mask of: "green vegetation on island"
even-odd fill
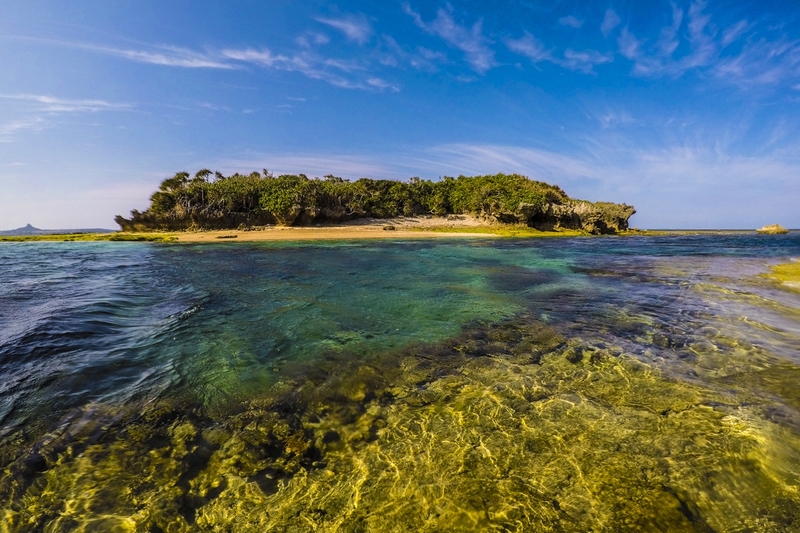
[[[495,222],[525,225],[538,230],[570,229],[595,234],[614,233],[628,229],[628,218],[636,212],[632,206],[603,202],[594,203],[570,198],[561,188],[516,174],[503,174],[469,177],[445,177],[438,182],[415,178],[405,181],[379,180],[363,178],[353,182],[330,175],[320,179],[312,179],[303,174],[274,176],[267,171],[227,176],[204,169],[192,176],[186,172],[180,172],[162,182],[158,190],[152,195],[150,207],[143,212],[132,211],[129,220],[119,215],[114,219],[125,232],[136,232],[245,228],[272,224],[302,226],[324,223],[338,223],[359,218],[392,218],[401,216],[471,214]]]

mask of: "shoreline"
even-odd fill
[[[388,219],[362,218],[338,224],[310,226],[265,226],[236,229],[153,232],[123,232],[100,234],[87,233],[15,236],[0,236],[0,241],[132,241],[186,243],[284,241],[391,239],[495,238],[512,237],[565,237],[590,236],[587,232],[576,230],[542,231],[525,226],[495,223],[469,215],[451,215],[446,217],[425,216],[415,217],[399,217]]]
[[[390,219],[359,219],[339,224],[310,226],[265,226],[243,229],[135,232],[91,233],[65,233],[22,235],[0,235],[0,242],[65,242],[80,241],[84,242],[101,241],[124,242],[193,243],[256,242],[354,240],[375,239],[380,240],[399,239],[492,238],[537,238],[662,236],[757,234],[754,230],[682,230],[640,230],[635,228],[614,234],[596,235],[579,230],[560,230],[544,231],[521,225],[495,223],[467,215],[444,217],[425,216],[421,217],[401,217]],[[798,230],[789,230],[790,235]]]
[[[421,239],[462,238],[489,238],[501,236],[499,234],[482,232],[439,231],[406,229],[385,230],[381,227],[332,226],[330,227],[277,227],[255,230],[221,230],[190,232],[172,234],[174,242],[183,243],[284,241],[346,240],[385,239]]]

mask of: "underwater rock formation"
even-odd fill
[[[160,401],[125,414],[100,405],[71,415],[55,431],[6,464],[0,479],[0,519],[6,531],[127,531],[293,531],[509,531],[786,531],[800,520],[800,505],[795,494],[794,448],[780,445],[797,436],[755,415],[760,407],[776,412],[769,400],[740,407],[731,400],[737,373],[718,391],[673,379],[613,345],[568,339],[528,315],[496,323],[475,325],[440,343],[412,347],[365,362],[345,353],[286,372],[280,384],[230,410],[212,413],[198,405]],[[762,378],[765,386],[794,383],[798,372],[783,365]]]

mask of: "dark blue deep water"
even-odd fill
[[[6,531],[800,531],[800,291],[762,276],[771,266],[800,259],[800,233],[786,235],[708,234],[649,237],[185,245],[105,242],[0,243],[0,521]]]

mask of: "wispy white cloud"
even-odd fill
[[[657,44],[657,49],[662,56],[668,56],[672,55],[679,45],[679,41],[677,35],[683,20],[683,11],[676,4],[672,3],[672,10],[673,20],[671,25],[663,28],[660,33],[660,37]]]
[[[643,37],[636,36],[629,25],[623,26],[616,39],[616,52],[567,48],[563,52],[525,31],[521,37],[504,39],[509,51],[528,57],[533,63],[548,62],[576,71],[592,74],[597,65],[612,62],[617,54],[633,62],[631,72],[634,76],[651,78],[666,77],[677,78],[692,70],[710,72],[719,79],[743,86],[787,82],[794,86],[800,76],[800,40],[793,40],[782,34],[778,36],[761,34],[757,39],[756,24],[741,20],[719,31],[720,24],[714,23],[707,3],[703,0],[692,0],[685,11],[676,2],[670,2],[670,21],[655,34]],[[599,29],[606,38],[623,22],[614,10],[608,8]],[[557,20],[564,25],[575,27],[579,19],[571,20],[569,16]],[[731,45],[746,38],[740,49]],[[769,31],[776,32],[784,29],[770,26]],[[424,24],[416,13],[417,24]]]
[[[470,27],[460,25],[453,18],[451,13],[444,9],[438,9],[436,18],[431,23],[426,23],[419,14],[414,11],[407,2],[402,4],[405,12],[412,17],[418,27],[431,34],[436,35],[455,48],[464,53],[465,59],[475,71],[482,74],[498,65],[493,51],[488,45],[489,41],[482,33],[482,18]]]
[[[350,59],[328,58],[321,59],[321,64],[327,67],[333,67],[344,72],[350,73],[356,71],[362,71],[367,70],[367,65],[362,61]]]
[[[506,145],[457,143],[440,145],[426,150],[415,158],[419,164],[434,168],[445,174],[454,175],[462,174],[471,175],[485,173],[521,173],[537,179],[548,179],[552,182],[561,181],[571,181],[594,175],[595,171],[589,163],[569,156],[541,149]]]
[[[388,35],[382,35],[384,47],[383,51],[378,53],[378,61],[385,66],[395,67],[405,63],[418,70],[430,72],[435,72],[439,70],[440,66],[449,62],[446,54],[442,52],[432,50],[418,45],[414,50],[407,50],[400,45],[394,38]]]
[[[584,73],[592,73],[594,70],[594,66],[602,64],[613,62],[613,54],[609,53],[603,53],[593,50],[589,50],[575,51],[571,49],[567,49],[564,53],[564,57],[558,62],[561,66],[570,70],[580,71]]]
[[[396,85],[388,82],[387,81],[377,77],[371,77],[366,80],[367,85],[382,90],[390,90],[393,92],[399,92],[400,88]]]
[[[373,33],[373,29],[366,16],[361,14],[357,15],[349,15],[339,18],[330,18],[320,17],[315,20],[341,31],[345,35],[347,39],[363,45],[368,42]]]
[[[714,30],[710,27],[710,15],[704,12],[707,4],[701,0],[695,0],[690,6],[688,13],[688,39],[691,46],[691,53],[682,59],[679,64],[681,70],[686,70],[711,64],[716,57],[718,52],[718,46],[713,37]]]
[[[746,20],[742,20],[734,25],[724,30],[722,38],[720,42],[721,47],[725,48],[737,40],[746,32],[753,28],[753,25],[749,24]]]
[[[553,50],[548,48],[538,39],[526,31],[522,37],[518,39],[507,39],[506,44],[509,50],[529,58],[529,59],[535,63],[542,61],[553,61]]]
[[[568,15],[557,20],[561,25],[578,29],[584,24],[584,21],[579,19],[572,15]]]
[[[620,18],[613,9],[609,8],[605,12],[603,20],[600,27],[601,32],[604,37],[608,37],[613,30],[622,22]]]
[[[20,94],[0,94],[0,99],[13,100],[27,102],[33,105],[37,111],[42,112],[56,113],[73,112],[90,112],[131,109],[133,107],[129,104],[108,102],[103,100],[81,99],[70,99],[58,98],[46,95]]]
[[[227,59],[256,64],[260,66],[269,68],[293,62],[290,58],[286,56],[278,54],[273,54],[270,50],[262,48],[263,49],[225,49],[221,51],[221,55]]]
[[[310,176],[323,176],[331,173],[349,179],[364,177],[395,179],[406,179],[412,176],[431,178],[444,175],[470,175],[501,172],[518,172],[542,179],[548,177],[553,182],[557,178],[570,181],[578,180],[595,174],[591,162],[540,149],[487,144],[443,144],[428,148],[396,153],[389,159],[380,154],[362,155],[300,153],[293,154],[277,153],[254,154],[240,158],[224,159],[212,162],[198,162],[197,166],[207,166],[231,172],[249,172],[256,168],[266,168],[275,173],[304,173]]]
[[[385,87],[368,81],[377,77],[367,72],[369,68],[367,62],[361,60],[326,57],[314,51],[312,45],[326,44],[328,38],[323,35],[314,33],[301,34],[301,49],[286,53],[275,53],[267,48],[221,49],[203,53],[175,47],[160,47],[162,52],[135,51],[98,47],[88,47],[93,50],[110,53],[131,60],[173,67],[238,69],[248,64],[262,68],[297,72],[311,79],[322,81],[341,88],[369,90],[398,89],[396,85],[387,83]],[[356,41],[366,35],[366,29],[356,30],[358,24],[345,24],[346,20],[325,19],[324,22],[347,32]],[[357,72],[363,72],[359,75],[352,75]],[[169,51],[170,55],[163,52]]]
[[[381,44],[384,46],[376,52],[377,59],[382,65],[387,66],[394,67],[398,65],[398,58],[404,58],[408,56],[408,54],[392,36],[385,34],[381,36]]]
[[[0,123],[0,142],[12,142],[15,134],[21,131],[29,130],[30,131],[40,131],[44,129],[47,123],[43,117],[38,116],[26,117],[3,123]]]
[[[213,54],[207,54],[179,47],[169,46],[160,46],[154,47],[150,50],[139,50],[87,45],[75,45],[75,46],[143,63],[165,66],[187,68],[230,69],[236,68],[236,66],[217,57]]]
[[[143,45],[136,49],[50,39],[46,38],[14,37],[16,39],[100,53],[118,57],[142,63],[173,67],[188,68],[204,68],[229,70],[237,68],[235,64],[230,63],[213,51],[201,52],[182,47],[167,45]]]
[[[303,48],[309,48],[313,45],[321,45],[326,44],[331,41],[328,36],[320,33],[312,32],[305,32],[305,33],[297,37],[295,41]]]
[[[535,63],[547,61],[567,69],[587,73],[592,73],[596,65],[613,62],[613,53],[603,53],[593,50],[576,51],[569,48],[565,50],[562,57],[554,56],[554,50],[547,47],[535,37],[526,31],[522,38],[505,40],[507,47],[512,51],[528,58]]]
[[[777,154],[754,156],[732,155],[713,146],[689,145],[650,150],[630,150],[621,154],[629,163],[608,162],[606,171],[616,172],[617,187],[636,205],[647,227],[674,227],[676,220],[681,220],[682,227],[705,228],[754,228],[769,223],[772,218],[792,227],[800,222],[791,199],[800,167],[796,161],[788,161]],[[745,213],[740,209],[741,205],[749,206]]]
[[[657,41],[646,47],[646,40],[638,38],[625,26],[617,39],[619,54],[633,62],[632,75],[643,77],[679,77],[690,71],[699,70],[709,72],[719,80],[745,87],[757,85],[795,84],[800,76],[800,41],[793,40],[782,34],[775,35],[781,28],[771,28],[772,33],[755,33],[756,26],[743,19],[719,32],[712,20],[712,15],[706,11],[708,6],[703,0],[693,0],[686,13],[672,2],[672,23],[661,29]],[[740,48],[730,46],[746,36],[746,40]]]
[[[617,40],[619,48],[619,53],[624,57],[628,59],[637,59],[640,54],[640,49],[641,43],[625,26],[622,30]]]
[[[221,55],[225,58],[266,68],[278,70],[299,72],[309,78],[326,82],[337,87],[353,89],[382,89],[366,80],[376,77],[367,73],[367,65],[354,60],[343,60],[332,58],[326,58],[311,51],[302,51],[291,55],[275,54],[267,49],[229,49],[221,51]],[[354,77],[348,75],[357,71],[365,71],[362,75]],[[387,88],[397,88],[388,83]]]
[[[679,77],[689,70],[707,67],[715,62],[719,53],[719,47],[713,36],[714,31],[710,24],[710,15],[704,12],[706,5],[702,0],[694,0],[688,9],[688,19],[684,36],[689,46],[689,52],[680,57],[673,57],[680,44],[679,32],[684,22],[684,11],[672,2],[672,23],[662,28],[658,39],[653,46],[646,49],[643,40],[638,39],[627,27],[623,29],[618,39],[619,53],[624,57],[634,61],[633,73],[638,76],[648,77],[669,76]]]
[[[416,68],[421,68],[436,69],[438,65],[448,62],[447,57],[444,53],[427,49],[421,46],[416,49],[417,55],[411,58],[411,64]]]
[[[800,77],[800,42],[787,40],[783,38],[773,41],[762,39],[745,44],[739,54],[721,59],[713,68],[712,72],[718,77],[743,86],[762,85],[772,85],[787,81],[791,84]]]
[[[149,46],[145,49],[137,50],[49,40],[45,39],[26,39],[107,54],[133,61],[168,67],[189,68],[205,68],[231,70],[243,68],[248,65],[271,69],[298,72],[309,78],[322,81],[341,88],[372,90],[380,89],[375,85],[366,82],[368,78],[375,78],[374,74],[368,74],[369,66],[367,61],[326,57],[314,51],[312,45],[325,44],[327,38],[322,34],[307,32],[301,36],[301,49],[283,53],[275,53],[267,48],[254,48],[209,50],[202,52],[179,47],[158,45]],[[360,76],[347,75],[357,71],[364,71]],[[396,88],[396,85],[390,84],[390,88]]]
[[[230,108],[226,106],[222,106],[214,104],[207,102],[202,102],[198,104],[199,106],[213,111],[230,111]]]
[[[608,108],[601,112],[587,113],[587,115],[596,119],[603,129],[608,129],[623,126],[628,126],[640,124],[638,120],[634,118],[630,112],[626,110],[613,110]]]
[[[19,117],[0,125],[0,142],[12,142],[15,138],[15,134],[24,131],[41,131],[52,126],[58,116],[67,113],[93,113],[105,111],[121,111],[130,110],[134,107],[129,104],[108,102],[103,100],[89,99],[72,99],[58,98],[47,95],[23,94],[0,94],[0,99],[19,103],[19,107],[16,111]]]

